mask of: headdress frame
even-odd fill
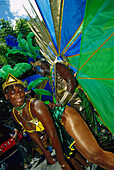
[[[20,80],[16,78],[11,74],[9,73],[6,80],[2,86],[3,90],[4,91],[6,87],[11,86],[9,85],[19,84],[23,85],[23,82]]]

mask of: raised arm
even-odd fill
[[[60,142],[58,138],[57,133],[55,128],[54,123],[48,110],[46,106],[42,101],[34,100],[33,102],[32,100],[31,106],[31,110],[34,116],[38,118],[38,121],[39,119],[42,123],[47,133],[51,140],[53,146],[56,152],[57,158],[58,161],[60,165],[64,165],[65,163],[64,155],[62,149]],[[68,165],[67,166],[68,168]]]
[[[62,78],[68,83],[67,87],[67,91],[70,91],[68,92],[73,93],[75,88],[76,88],[76,86],[77,84],[75,79],[73,75],[69,69],[64,65],[60,63],[56,63],[56,67],[57,71]]]

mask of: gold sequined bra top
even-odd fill
[[[25,130],[26,131],[30,133],[34,133],[32,132],[36,131],[40,132],[44,130],[44,128],[41,122],[40,121],[39,122],[37,118],[33,118],[30,107],[31,101],[35,98],[32,98],[29,102],[29,112],[32,119],[32,120],[29,121],[29,123],[31,123],[35,125],[36,129],[34,130],[29,130],[25,129],[21,122],[20,122],[15,114],[14,109],[13,107],[13,114],[16,120]]]

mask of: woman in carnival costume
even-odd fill
[[[28,58],[29,64],[30,62],[33,66],[33,68],[35,71],[38,65],[39,61],[40,60],[45,61],[45,57],[40,53],[40,48],[36,47],[33,46],[32,41],[34,35],[31,31],[31,33],[29,33],[26,39],[28,40],[26,40],[22,38],[22,35],[18,35],[17,42],[17,47],[15,43],[14,44],[14,40],[15,38],[10,36],[6,37],[6,41],[8,46],[12,47],[12,49],[8,49],[8,53],[6,55],[18,53],[22,54],[27,57],[30,57]],[[88,166],[88,165],[84,158],[78,153],[76,149],[73,153],[72,156],[69,157],[69,155],[66,157],[71,161],[72,159],[72,163],[77,166],[78,166],[78,170],[80,167],[82,170],[81,166],[85,166],[84,167]],[[52,92],[52,86],[50,86],[48,79],[44,81],[38,86],[38,88],[48,90],[51,94]],[[53,95],[49,96],[49,94],[47,97],[46,92],[44,95],[40,95],[40,98],[40,99],[46,103],[53,102],[53,101],[56,102],[55,97],[54,99]],[[62,135],[62,140],[63,142],[61,143],[65,143],[63,134],[63,132]],[[67,149],[70,150],[67,148],[65,148],[64,151],[65,151],[65,155],[67,155]],[[74,155],[73,157],[75,151],[76,150],[75,158],[77,159],[73,159]],[[30,93],[31,96],[31,90],[30,90],[27,92],[26,93]],[[36,96],[37,99],[39,96]],[[26,94],[27,97],[28,94]],[[53,103],[49,104],[52,105],[52,104]],[[75,87],[75,82],[74,85]],[[78,163],[77,161],[78,158]],[[64,144],[63,145],[64,148]],[[42,78],[42,75],[41,76]]]
[[[53,158],[50,154],[44,147],[38,135],[37,130],[41,131],[45,129],[49,137],[56,152],[57,158],[58,161],[62,168],[63,169],[70,169],[69,165],[65,162],[65,160],[61,145],[58,137],[57,134],[55,126],[56,125],[57,126],[55,122],[55,119],[58,124],[61,123],[65,129],[69,136],[69,138],[67,137],[66,142],[70,138],[69,143],[70,141],[69,145],[73,144],[86,159],[104,168],[109,169],[113,169],[114,167],[114,154],[110,152],[105,151],[100,148],[91,132],[86,124],[80,115],[74,108],[67,106],[62,106],[56,107],[53,109],[48,109],[48,108],[41,100],[33,99],[26,99],[25,97],[25,93],[22,81],[17,79],[13,75],[9,74],[7,78],[5,83],[3,84],[3,88],[4,94],[7,100],[9,99],[9,100],[14,107],[13,110],[12,115],[14,119],[15,120],[26,130],[32,139],[36,144],[40,146],[40,147],[44,153],[47,160],[49,162],[53,164],[55,162]]]
[[[93,106],[88,98],[82,89],[78,82],[76,78],[73,74],[73,69],[72,71],[68,64],[68,63],[63,61],[59,61],[54,64],[54,67],[49,64],[48,60],[41,59],[34,63],[32,63],[33,68],[36,72],[36,73],[41,75],[45,77],[49,77],[49,82],[53,92],[53,97],[56,102],[57,103],[62,105],[63,106],[68,105],[72,107],[76,108],[82,117],[89,127],[91,131],[97,140],[97,141],[103,149],[109,151],[114,152],[114,148],[113,145],[114,141],[113,136],[110,131],[106,128],[106,126],[101,120]],[[53,106],[53,104],[50,104],[50,106]]]
[[[69,63],[64,61],[63,61],[61,57],[57,57],[57,63],[53,64],[51,62],[52,66],[48,63],[44,57],[41,56],[37,58],[39,59],[39,60],[35,62],[30,61],[33,66],[33,69],[39,74],[41,74],[41,76],[49,76],[51,81],[50,80],[50,85],[52,88],[54,96],[54,98],[53,96],[54,102],[59,103],[63,106],[67,104],[74,107],[79,111],[91,130],[95,137],[97,137],[98,140],[96,141],[100,141],[101,146],[103,149],[102,144],[102,140],[104,143],[104,150],[105,149],[106,149],[109,150],[109,146],[108,149],[107,149],[106,140],[104,142],[104,135],[99,130],[100,128],[98,123],[97,120],[95,111],[87,97],[81,89],[75,77],[76,76],[72,74],[73,72],[69,67]],[[68,145],[68,141],[66,142],[64,134],[65,134],[65,132],[63,133],[61,132],[61,128],[64,127],[60,124],[55,125],[58,127],[59,127],[59,138],[62,138],[62,147],[64,148],[64,152],[69,158],[69,154],[65,152],[68,148],[66,149],[64,145],[65,142],[67,146]],[[22,46],[21,45],[21,49],[12,49],[10,53],[15,52],[13,53],[19,52],[23,52]],[[31,46],[31,48],[35,50],[34,56],[36,56],[39,54],[36,51],[35,47]],[[31,58],[33,56],[30,49],[27,48],[27,50],[29,50]],[[20,39],[21,41],[18,39],[20,46],[21,44],[22,39]],[[24,55],[28,55],[29,53],[25,51]],[[104,129],[104,125],[100,124],[102,125],[101,130]],[[106,137],[110,137],[109,136],[109,133],[107,133],[108,136],[106,136],[106,134],[105,132],[105,137]],[[48,106],[53,107],[53,103]],[[111,151],[112,153],[112,146],[110,150]],[[44,82],[43,85],[44,89],[45,88],[44,86]],[[33,43],[30,40],[31,44]],[[33,35],[31,32],[30,35],[32,34],[33,37]],[[41,99],[43,99],[42,97],[41,95]],[[28,40],[26,43],[29,42]],[[76,71],[76,70],[74,71],[75,73]],[[51,110],[53,110],[52,107]],[[108,144],[110,142],[109,140]],[[78,89],[77,87],[78,85]]]

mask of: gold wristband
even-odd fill
[[[66,160],[64,164],[60,165],[62,169],[63,168],[66,166],[67,163]]]

